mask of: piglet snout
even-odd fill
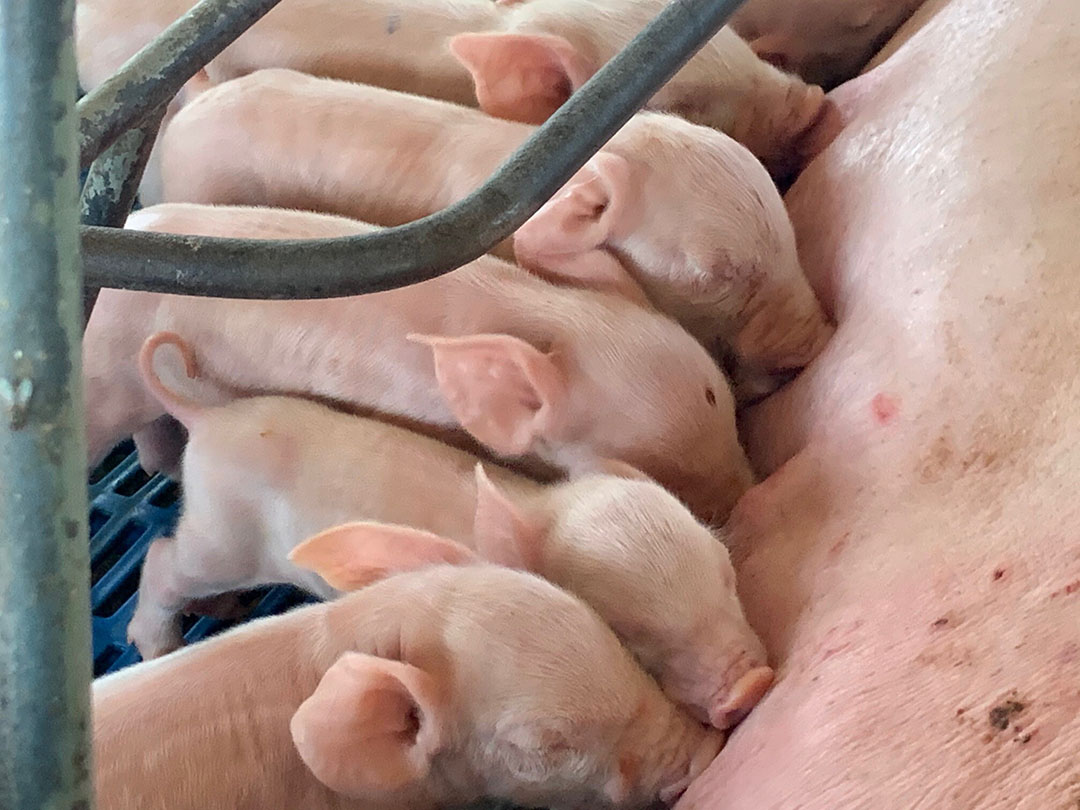
[[[769,666],[760,666],[751,669],[739,678],[730,689],[709,711],[710,722],[716,727],[723,729],[730,728],[740,722],[763,697],[773,683],[774,673]]]

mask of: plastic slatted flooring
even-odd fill
[[[160,475],[150,477],[139,465],[133,442],[129,440],[115,447],[89,478],[92,635],[93,644],[94,678],[116,671],[142,660],[137,651],[126,639],[126,628],[134,610],[142,563],[151,542],[174,529],[180,508],[178,484]],[[245,620],[281,613],[292,607],[316,600],[289,585],[252,591],[244,601],[255,606]],[[184,637],[187,644],[206,638],[238,623],[186,616],[183,623]],[[511,804],[495,801],[482,801],[472,806],[471,810],[516,810]],[[80,189],[85,182],[88,171],[84,168],[80,174]],[[136,198],[133,211],[142,207]],[[80,87],[78,97],[84,96]]]
[[[91,475],[89,481],[90,514],[91,602],[95,677],[118,670],[141,660],[136,649],[126,641],[126,629],[135,607],[141,567],[150,542],[173,530],[179,513],[179,489],[176,483],[160,475],[151,477],[139,466],[132,442],[128,441],[116,447]],[[242,601],[253,608],[246,620],[282,612],[313,598],[292,587],[279,586],[250,592]],[[190,643],[211,636],[236,623],[203,617],[185,616],[183,627],[185,640]]]
[[[174,529],[180,506],[178,484],[161,475],[149,476],[139,465],[133,443],[129,440],[117,446],[91,474],[89,481],[90,523],[91,596],[94,672],[95,678],[141,661],[138,651],[126,641],[126,628],[134,610],[142,563],[151,542]],[[289,585],[251,591],[243,601],[254,607],[244,621],[283,612],[298,605],[314,601],[313,597]],[[238,623],[188,615],[183,622],[184,640],[189,643],[204,639]],[[470,810],[516,810],[511,804],[495,801],[484,801],[472,805]]]
[[[142,563],[151,542],[174,528],[179,513],[179,489],[176,483],[160,475],[150,477],[139,465],[131,440],[117,446],[91,474],[89,481],[92,633],[95,677],[116,671],[141,660],[137,650],[127,642],[126,629],[134,610]],[[282,586],[252,592],[242,601],[254,607],[246,620],[282,612],[313,598],[293,588]],[[208,637],[238,623],[186,616],[183,623],[184,637],[188,643]],[[80,176],[80,188],[85,181],[87,172],[84,168]],[[138,210],[140,205],[137,199],[132,210]]]

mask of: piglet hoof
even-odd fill
[[[151,627],[136,613],[127,628],[127,636],[128,642],[134,645],[144,661],[148,661],[163,656],[183,646],[184,642],[177,622],[169,622]]]
[[[756,667],[741,677],[732,688],[726,700],[710,712],[710,720],[715,727],[722,729],[731,728],[743,719],[762,698],[773,683],[774,673],[770,667]]]

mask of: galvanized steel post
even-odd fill
[[[0,808],[7,810],[87,810],[92,799],[88,737],[91,664],[85,451],[80,378],[81,284],[78,237],[75,61],[72,43],[74,0],[51,2],[0,0],[0,393]]]

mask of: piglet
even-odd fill
[[[492,114],[536,124],[544,120],[664,8],[665,0],[530,0],[516,3],[487,0],[413,0],[405,5],[391,0],[339,3],[322,0],[289,0],[278,5],[206,67],[207,78],[217,83],[267,67],[283,67],[480,107]],[[701,49],[652,100],[651,106],[730,133],[770,165],[785,163],[822,110],[824,93],[760,60],[736,34],[725,27]],[[147,0],[134,4],[120,0],[78,0],[76,18],[79,75],[85,89],[92,89],[194,4],[189,0]]]
[[[675,318],[716,355],[730,359],[740,401],[760,398],[817,355],[832,331],[800,266],[793,229],[782,200],[769,175],[749,151],[724,134],[670,115],[639,113],[514,236],[513,251],[519,263],[555,282],[645,295],[655,306]],[[393,226],[431,214],[469,194],[530,135],[533,128],[493,118],[449,103],[282,70],[264,70],[212,89],[181,111],[162,137],[162,192],[168,201],[308,208]]]
[[[735,588],[735,574],[724,546],[668,492],[626,464],[609,463],[612,474],[593,474],[547,487],[493,465],[488,473],[473,455],[399,427],[338,412],[311,401],[282,397],[255,397],[209,408],[163,384],[152,365],[155,349],[170,344],[181,350],[187,374],[194,375],[198,366],[189,345],[172,333],[156,333],[145,342],[139,364],[150,391],[188,429],[190,438],[183,462],[185,505],[173,537],[157,539],[149,549],[129,636],[147,659],[180,646],[179,611],[186,602],[284,580],[328,599],[356,586],[351,571],[356,533],[331,531],[295,547],[307,536],[349,520],[377,521],[380,542],[404,556],[420,531],[448,538],[443,546],[446,562],[466,562],[474,556],[533,571],[582,597],[611,626],[672,698],[722,729],[732,725],[758,701],[772,680],[762,645],[745,620]],[[314,560],[320,562],[321,578],[293,565]],[[368,527],[356,555],[362,560],[376,528]]]
[[[659,799],[671,802],[712,759],[722,744],[722,733],[704,728],[669,702],[590,609],[574,597],[529,574],[489,565],[462,567],[439,565],[441,549],[414,544],[407,560],[377,546],[367,564],[381,574],[411,568],[336,601],[253,622],[154,662],[139,664],[98,680],[93,687],[93,734],[97,805],[100,810],[182,810],[290,808],[329,810],[427,809],[456,807],[486,796],[535,807],[644,807]]]
[[[516,460],[536,458],[560,470],[598,469],[605,459],[617,459],[638,467],[675,493],[706,521],[722,520],[753,478],[737,438],[733,397],[721,372],[697,342],[674,322],[619,295],[558,287],[497,259],[484,257],[452,273],[401,289],[350,298],[303,301],[222,300],[114,290],[102,291],[85,333],[83,362],[91,463],[122,438],[155,422],[165,412],[140,379],[136,358],[146,337],[159,330],[178,331],[194,346],[205,375],[220,387],[234,391],[300,394],[332,400],[352,409],[384,414],[432,430],[463,429],[498,456]],[[127,226],[178,233],[274,239],[355,235],[373,230],[364,223],[297,211],[164,205],[134,213]]]
[[[732,16],[731,26],[748,41],[758,56],[782,69],[795,72],[808,81],[830,87],[855,76],[859,71],[924,0],[748,0]]]

